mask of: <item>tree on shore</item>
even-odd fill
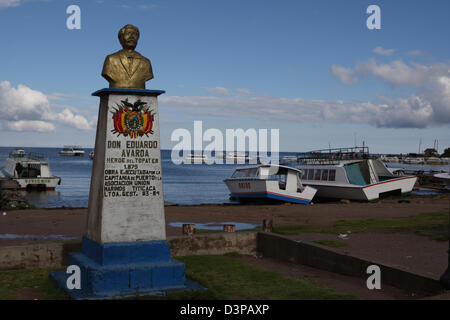
[[[444,151],[444,153],[440,156],[443,157],[450,157],[450,148],[446,148]]]

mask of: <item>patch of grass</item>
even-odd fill
[[[50,272],[58,269],[41,268],[43,269],[24,269],[16,270],[0,271],[0,300],[25,299],[68,299],[67,295],[58,289],[48,277]],[[24,291],[28,292],[22,297]]]
[[[37,209],[37,207],[31,204],[25,203],[19,203],[13,207],[8,207],[7,209],[8,211],[23,210],[33,209]]]
[[[337,233],[343,233],[350,229],[353,232],[376,231],[396,232],[406,230],[429,230],[444,229],[448,227],[449,220],[448,217],[448,212],[441,211],[443,212],[427,213],[415,215],[407,217],[379,218],[356,220],[342,220],[335,223],[334,228]]]
[[[282,299],[356,299],[354,295],[343,294],[300,279],[286,276],[274,271],[268,271],[240,262],[233,253],[225,255],[211,255],[178,257],[176,258],[186,264],[186,276],[208,288],[206,291],[180,291],[169,292],[167,297],[158,297],[152,296],[140,297],[136,299],[173,299],[177,300],[184,299],[188,300],[237,299],[241,300],[250,299],[269,299],[273,300]],[[0,300],[9,299],[28,299],[32,298],[43,299],[68,299],[67,295],[58,289],[48,277],[49,273],[55,269],[27,269],[0,272]],[[33,296],[21,296],[17,294],[31,288]]]
[[[339,234],[346,233],[350,230],[352,233],[365,232],[396,232],[408,230],[415,232],[420,230],[419,235],[424,235],[434,240],[444,241],[442,235],[431,236],[425,231],[430,230],[447,230],[449,222],[448,212],[442,210],[441,212],[427,213],[414,215],[407,217],[379,218],[375,218],[355,220],[338,220],[333,226],[324,228],[307,225],[277,225],[273,227],[273,232],[283,235],[295,235],[304,232]]]
[[[342,247],[348,246],[348,243],[344,242],[345,241],[333,240],[316,240],[312,242],[314,242],[325,246],[337,248]]]
[[[428,231],[424,231],[418,230],[420,231],[416,231],[416,234],[420,236],[424,236],[431,240],[439,241],[443,242],[447,242],[449,239],[448,235],[444,233]]]
[[[200,283],[209,289],[211,296],[215,299],[236,299],[240,300],[251,299],[268,299],[272,300],[285,299],[357,299],[352,295],[342,294],[306,281],[296,278],[292,278],[273,271],[269,271],[248,265],[234,258],[232,253],[225,255],[211,255],[180,257],[176,258],[185,263],[187,268],[186,275],[195,281]]]

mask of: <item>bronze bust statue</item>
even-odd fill
[[[146,58],[134,50],[137,45],[139,37],[139,32],[138,28],[129,24],[121,28],[118,34],[118,37],[123,49],[106,57],[103,66],[102,75],[109,83],[109,88],[122,88],[145,89],[145,82],[153,78],[153,74],[150,60]]]

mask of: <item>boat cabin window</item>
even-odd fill
[[[286,170],[279,170],[278,174],[276,175],[278,178],[279,189],[282,190],[286,190],[286,186],[287,178],[288,171]]]
[[[301,179],[306,180],[307,180],[308,170],[309,169],[302,169],[302,174]]]
[[[248,169],[241,169],[237,170],[233,173],[232,178],[236,178],[251,177],[255,177],[257,176],[258,168],[252,168]]]
[[[17,163],[15,169],[18,178],[35,178],[40,176],[41,174],[40,166],[36,165],[28,164],[24,166],[20,163]]]
[[[252,168],[248,170],[248,177],[255,177],[257,176],[258,168]]]
[[[278,172],[277,170],[276,174],[271,174],[269,177],[270,180],[276,180],[278,181],[279,189],[282,190],[286,190],[286,184],[288,172],[289,171],[285,168],[278,168]]]
[[[301,179],[304,180],[312,180],[331,181],[335,181],[336,170],[334,169],[302,169]]]
[[[320,180],[321,178],[322,169],[315,169],[315,173],[314,180]]]
[[[328,179],[329,170],[327,169],[323,169],[322,172],[322,179],[320,180],[324,181],[327,181]]]
[[[303,190],[303,186],[301,182],[301,178],[300,173],[297,173],[297,192],[302,192]]]
[[[335,169],[330,169],[329,172],[329,179],[327,180],[331,181],[335,181],[335,177],[336,171]]]

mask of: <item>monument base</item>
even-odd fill
[[[201,290],[206,288],[185,278],[185,265],[170,257],[170,248],[168,242],[163,240],[139,242],[98,243],[84,236],[82,243],[83,253],[70,253],[69,258],[69,265],[75,265],[79,267],[81,272],[80,276],[81,284],[81,289],[68,289],[67,280],[71,275],[64,270],[50,273],[50,276],[63,291],[67,292],[73,299],[97,299],[120,298],[147,295],[163,295],[166,291],[177,290]]]

